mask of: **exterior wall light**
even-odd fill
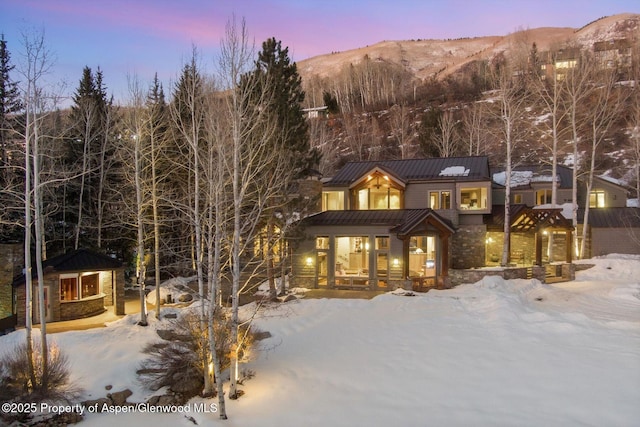
[[[311,257],[307,257],[305,261],[305,265],[309,267],[313,266],[313,258]]]
[[[394,258],[393,261],[393,265],[394,267],[398,267],[400,264],[400,262],[398,258]]]

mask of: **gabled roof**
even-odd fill
[[[532,208],[522,204],[514,204],[510,206],[510,227],[512,232],[526,232],[535,231],[540,228],[552,228],[568,230],[573,229],[572,222],[563,216],[561,208]],[[493,205],[492,210],[492,214],[485,216],[485,223],[489,231],[500,231],[504,230],[505,217],[503,205]]]
[[[329,186],[349,186],[376,168],[384,170],[406,183],[412,181],[438,181],[447,180],[466,181],[491,180],[490,175],[488,157],[484,156],[476,157],[458,157],[373,161],[351,162],[342,167],[332,179],[324,185]]]
[[[99,271],[119,269],[123,267],[123,263],[120,261],[111,257],[85,249],[78,249],[43,261],[43,269],[45,273],[54,272],[62,273],[65,272],[88,271]],[[24,275],[20,275],[14,279],[14,285],[20,284],[24,283]],[[32,270],[33,278],[37,274],[34,267]]]
[[[443,218],[431,209],[425,209],[376,210],[355,210],[333,211],[325,211],[305,218],[301,223],[305,226],[342,226],[346,227],[361,226],[388,226],[391,232],[402,236],[408,234],[417,226],[426,221],[438,226],[439,229],[446,229],[451,233],[455,232],[455,229],[449,220]]]

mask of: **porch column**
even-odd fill
[[[542,234],[540,230],[538,229],[535,234],[535,263],[533,264],[540,266],[542,265]]]
[[[449,235],[445,235],[441,237],[441,246],[442,250],[441,263],[441,276],[447,277],[448,275],[449,253]]]
[[[572,245],[572,235],[573,231],[571,230],[566,230],[565,236],[566,242],[565,241],[566,252],[565,259],[567,263],[572,263],[572,252],[573,254]]]

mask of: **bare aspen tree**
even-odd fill
[[[218,400],[219,415],[221,419],[227,419],[220,360],[217,351],[216,330],[218,326],[217,319],[222,315],[222,288],[223,250],[226,240],[226,223],[228,216],[228,206],[227,193],[228,183],[224,165],[227,153],[224,135],[224,117],[221,113],[221,102],[217,96],[209,96],[208,100],[205,127],[207,135],[207,166],[205,173],[208,193],[207,206],[207,221],[205,238],[207,251],[208,307],[208,316],[207,323],[209,342],[209,351]],[[210,389],[205,389],[205,395],[212,394],[214,385],[210,384]]]
[[[524,113],[529,101],[529,96],[524,78],[518,74],[518,63],[510,63],[505,60],[496,64],[493,71],[492,82],[499,95],[496,106],[490,113],[499,124],[496,135],[502,143],[505,150],[505,189],[504,224],[504,241],[500,265],[505,266],[510,263],[511,217],[510,207],[511,193],[511,180],[513,167],[515,162],[514,151],[518,143],[522,141],[524,126]]]
[[[537,69],[530,72],[531,84],[535,98],[540,101],[544,112],[550,119],[543,122],[551,134],[551,144],[546,144],[543,138],[542,143],[549,149],[551,156],[551,174],[552,178],[551,191],[551,204],[555,207],[558,203],[557,191],[558,183],[557,173],[558,165],[558,158],[561,149],[560,142],[564,129],[564,119],[567,111],[563,108],[564,103],[562,97],[564,92],[562,86],[563,79],[559,76],[557,68],[553,66],[551,74],[548,78],[542,79]],[[554,234],[552,231],[548,236],[548,256],[550,261],[553,261]],[[552,54],[552,62],[555,64],[554,56]],[[532,61],[536,67],[536,61]]]
[[[589,219],[589,212],[591,205],[590,198],[594,182],[594,177],[598,167],[597,157],[600,153],[599,148],[608,136],[617,119],[624,107],[624,102],[627,97],[627,93],[616,86],[616,76],[612,70],[605,70],[595,73],[597,85],[592,89],[590,99],[589,106],[584,115],[586,129],[585,136],[589,144],[588,156],[589,163],[586,175],[585,210],[583,221],[582,238],[579,255],[581,259],[586,256],[585,246],[586,248]]]
[[[435,134],[433,142],[438,149],[439,157],[452,157],[456,155],[458,150],[457,122],[451,110],[445,110],[439,118],[439,133]]]
[[[484,105],[480,103],[475,103],[463,111],[463,130],[467,140],[467,152],[469,156],[478,156],[485,152],[484,148],[484,139],[485,131],[483,128]]]
[[[221,82],[225,88],[229,88],[229,96],[225,97],[229,128],[229,139],[227,143],[230,151],[225,163],[226,172],[230,178],[230,202],[232,206],[229,225],[230,237],[229,245],[231,270],[231,336],[234,343],[231,352],[230,382],[229,397],[235,399],[238,395],[237,385],[239,370],[239,353],[244,336],[240,334],[239,302],[240,292],[248,283],[256,266],[240,258],[242,255],[249,256],[250,249],[264,220],[263,216],[273,197],[279,174],[273,163],[279,160],[280,155],[279,150],[266,143],[276,130],[276,126],[268,121],[269,115],[266,107],[270,102],[271,90],[256,90],[267,87],[256,76],[246,75],[254,54],[253,46],[249,44],[247,32],[244,22],[238,27],[234,21],[226,25],[225,37],[221,43],[220,70]],[[240,277],[244,270],[247,280]]]
[[[572,224],[577,233],[578,227],[578,179],[581,167],[580,160],[581,129],[583,121],[582,116],[582,107],[586,100],[589,96],[592,89],[593,69],[593,64],[582,54],[576,62],[575,66],[567,70],[564,76],[564,83],[563,88],[565,92],[564,101],[571,134],[572,154],[573,165],[572,180]],[[579,254],[578,238],[574,242],[576,252]]]
[[[147,130],[149,141],[149,151],[147,155],[151,172],[151,185],[150,194],[152,206],[152,212],[154,248],[154,268],[156,292],[156,318],[161,319],[161,300],[160,296],[161,274],[161,261],[160,244],[161,240],[160,229],[160,184],[166,174],[160,171],[160,166],[162,154],[166,139],[167,123],[167,115],[163,89],[158,81],[157,72],[147,96],[146,108],[148,117],[147,126]]]
[[[412,120],[409,108],[404,103],[393,105],[390,111],[390,122],[392,134],[400,151],[400,159],[408,159],[414,157],[414,140],[415,140]]]
[[[198,68],[198,53],[194,46],[190,63],[184,66],[182,75],[175,89],[174,99],[170,106],[171,117],[175,128],[188,147],[190,160],[190,168],[189,173],[193,176],[192,201],[188,211],[194,235],[195,262],[199,296],[201,300],[199,316],[201,332],[207,330],[207,313],[205,301],[205,292],[203,262],[204,256],[203,223],[203,195],[202,166],[207,163],[202,157],[201,143],[205,137],[203,128],[206,112],[205,108],[204,79]],[[212,380],[205,353],[208,346],[203,335],[201,344],[204,378],[204,387],[207,392],[212,389]]]
[[[44,289],[43,255],[44,235],[42,196],[44,182],[41,181],[41,167],[42,155],[40,148],[44,136],[42,126],[43,121],[50,106],[43,86],[45,77],[51,66],[50,53],[45,44],[43,32],[35,35],[23,35],[24,63],[21,72],[24,78],[23,103],[25,110],[25,188],[24,195],[25,217],[25,272],[27,348],[29,356],[29,365],[32,387],[38,387],[44,390],[48,390],[49,360],[46,326],[46,311]],[[38,280],[38,315],[40,323],[41,347],[41,365],[39,369],[41,376],[38,383],[33,363],[32,330],[33,303],[32,286],[32,263],[31,252],[32,228],[35,236],[36,276]]]
[[[133,209],[135,213],[135,226],[137,231],[136,260],[136,281],[139,289],[140,309],[140,319],[138,324],[142,326],[148,326],[146,299],[146,257],[145,242],[146,238],[145,229],[145,211],[147,202],[144,195],[146,188],[143,176],[145,166],[143,148],[143,143],[145,135],[144,96],[139,80],[135,77],[128,77],[130,104],[125,122],[127,131],[124,135],[124,146],[133,145],[129,150],[133,166],[133,182],[135,189],[135,204]]]

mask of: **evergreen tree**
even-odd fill
[[[117,185],[115,169],[117,165],[114,146],[115,131],[117,123],[117,112],[103,82],[103,74],[100,69],[94,74],[90,67],[85,67],[77,89],[72,98],[74,103],[71,108],[69,131],[66,140],[66,150],[63,167],[75,178],[67,185],[65,203],[63,224],[72,225],[64,234],[74,239],[72,245],[76,248],[80,246],[103,248],[110,227],[114,227],[119,222],[108,219],[109,212],[114,215],[117,210],[108,209],[108,198],[116,193]],[[121,231],[111,230],[111,237],[119,240],[123,237]],[[118,250],[122,249],[122,242],[114,244]]]
[[[270,38],[262,44],[262,49],[259,53],[254,72],[243,79],[244,84],[252,85],[256,100],[267,101],[267,106],[257,105],[256,108],[266,108],[270,124],[275,124],[277,130],[266,143],[292,166],[288,176],[281,175],[270,206],[266,213],[265,235],[263,240],[265,244],[262,250],[265,254],[267,273],[269,280],[271,297],[275,299],[277,293],[275,285],[274,260],[278,258],[276,248],[280,247],[280,260],[284,259],[282,249],[285,243],[282,235],[287,223],[287,212],[292,212],[288,208],[293,204],[297,204],[299,212],[304,211],[303,199],[289,200],[293,185],[299,180],[309,176],[319,163],[320,155],[318,151],[310,148],[308,125],[302,110],[302,104],[305,96],[296,64],[291,62],[287,47],[282,48],[281,43],[274,38]],[[281,293],[284,289],[284,276],[281,280]],[[281,221],[276,225],[276,212]],[[272,167],[278,168],[278,161]],[[279,225],[280,233],[276,232]]]
[[[7,43],[2,35],[0,39],[0,163],[0,185],[3,190],[0,195],[0,205],[3,210],[0,214],[2,225],[0,236],[9,239],[16,239],[22,234],[22,230],[14,224],[19,224],[24,212],[19,209],[12,209],[11,207],[20,205],[15,196],[23,191],[20,188],[24,183],[23,171],[19,169],[20,164],[15,164],[18,156],[11,156],[10,152],[15,149],[16,154],[23,150],[11,142],[20,139],[15,137],[15,132],[22,122],[20,113],[23,108],[17,82],[12,81],[10,75],[14,68],[10,59],[10,54],[7,48]]]
[[[310,149],[308,126],[301,107],[305,97],[302,87],[302,80],[297,71],[297,65],[289,59],[288,47],[282,48],[281,43],[273,37],[263,42],[262,49],[259,53],[254,74],[256,81],[261,81],[268,86],[269,91],[272,95],[269,108],[279,130],[276,138],[280,139],[282,146],[291,154],[292,162],[295,172],[294,178],[301,178],[309,175],[312,169],[316,167],[319,162],[319,152]],[[258,84],[257,90],[262,93],[262,89]]]
[[[10,54],[7,48],[7,43],[2,33],[0,40],[0,142],[0,158],[2,171],[8,164],[8,142],[10,138],[12,129],[15,124],[14,115],[22,109],[22,105],[18,87],[18,82],[11,81],[10,74],[15,66],[11,64]],[[2,175],[4,177],[4,171]]]

